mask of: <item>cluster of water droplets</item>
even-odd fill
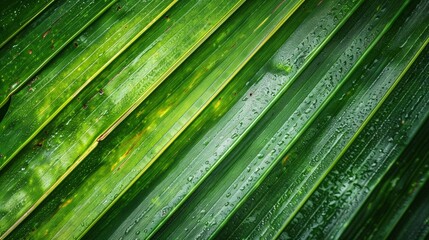
[[[326,236],[330,233],[329,230],[333,228],[337,222],[340,222],[351,213],[350,211],[356,207],[373,188],[372,183],[375,179],[379,177],[379,172],[385,171],[386,166],[386,158],[391,158],[400,154],[394,150],[397,145],[393,142],[398,138],[398,126],[391,124],[393,119],[389,119],[390,112],[386,111],[390,107],[386,107],[384,111],[380,112],[387,116],[381,118],[383,122],[378,118],[373,119],[377,126],[382,126],[381,130],[370,125],[366,128],[369,130],[363,133],[364,138],[358,140],[354,146],[346,152],[345,156],[328,176],[306,204],[300,211],[303,214],[297,215],[292,222],[291,227],[287,229],[288,233],[293,233],[297,235],[292,228],[306,219],[311,219],[300,233],[299,237],[308,236],[316,237]],[[322,205],[315,215],[310,200],[314,200]],[[324,216],[324,228],[320,228],[321,221],[315,217],[310,216]],[[403,122],[403,119],[408,117],[410,113],[405,113],[399,118],[398,122]],[[405,136],[409,129],[407,126],[403,126],[404,131],[400,135]],[[364,161],[356,162],[356,159],[360,159],[365,156]],[[374,139],[377,143],[371,143],[367,139]],[[324,200],[318,199],[317,196],[325,196]],[[370,101],[375,101],[378,99],[374,98]],[[341,207],[342,211],[337,211]],[[374,150],[374,144],[377,146]]]

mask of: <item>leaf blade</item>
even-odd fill
[[[0,106],[3,106],[7,101],[9,97],[28,81],[45,65],[69,42],[109,8],[117,0],[114,0],[107,3],[99,1],[90,3],[69,1],[67,2],[56,1],[50,6],[35,20],[4,46],[0,50],[0,80],[2,83],[0,86]],[[82,11],[86,13],[80,16],[81,19],[77,19],[77,13]]]
[[[0,170],[33,138],[69,103],[92,81],[135,41],[169,9],[178,1],[156,1],[146,4],[137,1],[132,3],[121,4],[121,9],[108,12],[87,29],[60,54],[61,61],[52,64],[39,73],[37,81],[15,95],[13,97],[7,113],[0,123],[0,151],[1,159]],[[63,77],[69,80],[63,82]],[[85,38],[85,42],[78,40]],[[78,47],[82,49],[76,52]],[[20,129],[27,129],[21,132]]]

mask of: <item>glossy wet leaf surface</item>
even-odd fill
[[[427,195],[429,173],[428,125],[429,117],[429,14],[429,2],[422,0],[399,1],[339,0],[303,0],[211,1],[207,0],[41,1],[1,3],[0,18],[0,190],[0,238],[21,239],[272,239],[366,239],[401,238],[424,239],[429,237]]]

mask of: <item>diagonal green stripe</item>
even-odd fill
[[[52,122],[25,148],[16,157],[16,161],[12,161],[4,170],[0,176],[0,188],[4,190],[0,194],[0,201],[4,202],[3,208],[8,208],[20,201],[20,207],[9,212],[0,218],[0,229],[2,233],[27,216],[86,156],[97,144],[97,140],[102,134],[110,131],[120,122],[145,98],[231,14],[241,5],[243,1],[225,1],[221,4],[208,1],[189,1],[174,7],[180,15],[169,24],[165,21],[159,24],[172,27],[166,31],[162,28],[154,29],[152,37],[143,38],[138,41],[111,66],[105,74],[100,75],[93,81],[94,85],[88,87]],[[202,14],[208,16],[203,22],[196,17]],[[195,24],[192,29],[186,28],[190,22]],[[103,94],[98,90],[98,84],[102,84]],[[88,101],[82,106],[81,100]],[[176,45],[179,40],[182,44]],[[143,47],[146,42],[150,44]]]
[[[50,6],[30,24],[0,49],[0,106],[4,105],[10,96],[26,83],[45,65],[57,54],[75,37],[106,11],[117,0],[109,1],[94,1],[88,0],[70,1],[56,1]],[[36,76],[33,80],[37,80]]]
[[[6,115],[0,123],[0,154],[4,157],[0,158],[0,169],[4,166],[64,108],[81,91],[92,81],[113,61],[144,33],[147,29],[167,11],[177,1],[152,1],[145,5],[143,0],[123,3],[119,2],[120,10],[115,6],[100,18],[79,36],[48,66],[39,73],[36,81],[32,83],[13,96],[10,106]]]
[[[40,14],[55,1],[53,0],[33,1],[20,0],[16,1],[5,1],[0,4],[0,48],[4,45],[19,32],[28,24]]]

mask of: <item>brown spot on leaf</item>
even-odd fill
[[[28,51],[28,55],[29,53],[30,55],[33,53],[32,49],[29,49]]]
[[[36,143],[36,147],[42,147],[45,140],[43,137],[41,140]]]
[[[74,199],[69,199],[65,201],[59,206],[59,209],[63,208],[70,204],[73,200]]]
[[[51,29],[50,27],[46,32],[43,33],[42,37],[43,39],[47,37],[46,36],[50,33]]]
[[[76,48],[78,47],[78,43],[75,41],[73,45],[74,45],[75,49]]]
[[[282,165],[285,166],[289,158],[289,155],[286,155],[282,160]]]
[[[281,5],[285,3],[283,2],[287,2],[285,0],[283,1],[277,5],[273,11],[271,12],[273,13],[278,10]]]

